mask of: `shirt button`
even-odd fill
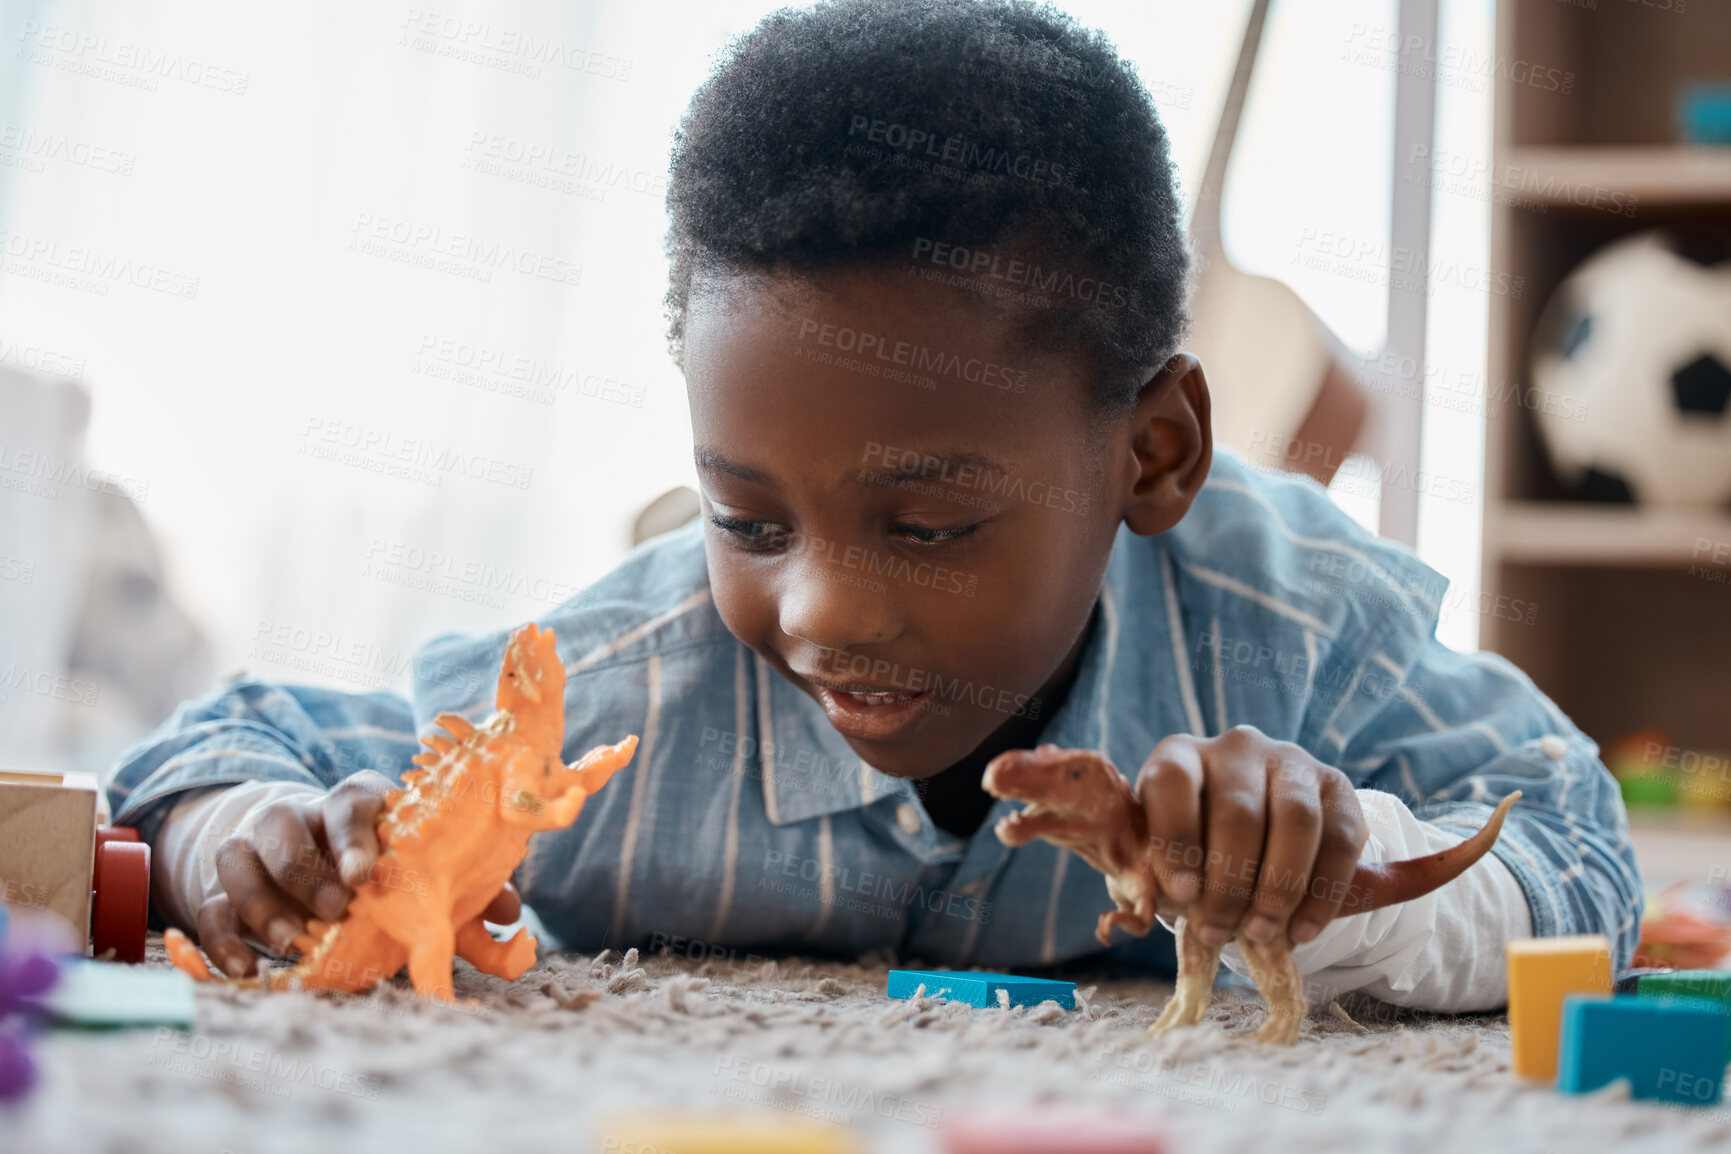
[[[1541,739],[1539,743],[1540,750],[1553,760],[1561,760],[1566,757],[1569,749],[1568,743],[1565,738],[1555,734],[1548,734]]]
[[[896,810],[896,821],[901,830],[910,837],[919,833],[922,827],[921,820],[914,806],[909,803],[901,803]]]

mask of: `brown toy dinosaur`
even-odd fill
[[[495,941],[480,916],[526,855],[530,834],[570,826],[584,803],[632,758],[638,738],[596,747],[571,767],[562,763],[565,671],[556,651],[554,634],[531,623],[514,632],[506,647],[496,695],[496,712],[479,728],[457,714],[441,714],[435,722],[451,735],[435,734],[424,739],[430,750],[413,759],[420,769],[403,774],[406,788],[389,792],[375,828],[382,851],[369,880],[359,886],[343,918],[329,925],[312,919],[294,944],[303,955],[293,967],[234,983],[270,989],[318,989],[357,993],[397,974],[406,963],[415,989],[420,996],[452,1000],[454,954],[485,972],[513,981],[536,962],[537,942],[522,928],[507,942]],[[201,980],[212,980],[211,972],[196,947],[177,929],[168,929],[163,938],[175,966]]]
[[[1152,1036],[1201,1021],[1208,1007],[1220,950],[1203,942],[1188,929],[1187,906],[1159,891],[1144,807],[1124,775],[1099,753],[1044,744],[1033,750],[1010,751],[996,757],[986,768],[982,787],[993,796],[1027,802],[1027,807],[1000,820],[994,830],[1004,844],[1021,847],[1036,837],[1073,852],[1105,876],[1109,895],[1118,908],[1100,914],[1096,937],[1106,946],[1114,925],[1142,937],[1158,916],[1174,921],[1178,946],[1177,990],[1149,1031]],[[1482,829],[1466,841],[1436,854],[1406,861],[1358,864],[1342,910],[1345,915],[1366,912],[1418,898],[1459,876],[1490,849],[1520,792],[1505,797]],[[1241,934],[1237,938],[1255,984],[1269,1004],[1270,1017],[1256,1035],[1257,1040],[1284,1045],[1295,1043],[1308,1006],[1288,937],[1261,944]]]

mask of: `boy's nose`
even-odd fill
[[[778,606],[780,628],[784,634],[829,650],[848,650],[894,640],[902,630],[901,614],[887,580],[832,572],[820,561],[812,561],[788,576],[782,588]]]

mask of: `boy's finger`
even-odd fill
[[[1314,770],[1302,760],[1272,754],[1267,757],[1268,793],[1268,819],[1267,840],[1254,897],[1242,932],[1258,942],[1272,941],[1285,930],[1289,918],[1305,899],[1307,883],[1322,837],[1322,814],[1319,784]]]
[[[240,923],[228,895],[219,895],[200,907],[197,916],[197,928],[200,947],[216,966],[230,978],[252,977],[257,965],[257,957],[243,940]]]
[[[1189,913],[1198,926],[1198,935],[1206,944],[1218,946],[1230,942],[1251,900],[1261,861],[1267,829],[1267,738],[1249,727],[1237,727],[1213,742],[1205,759],[1208,769],[1205,785],[1205,833],[1207,852],[1202,895]]]
[[[372,782],[357,780],[369,775],[355,775],[335,788],[322,802],[324,826],[330,851],[338,865],[341,881],[352,887],[363,884],[381,852],[374,826],[384,806],[383,794],[372,787]],[[378,780],[390,784],[382,775],[372,774]]]
[[[1343,776],[1331,771],[1331,778],[1322,782],[1322,835],[1306,898],[1292,916],[1289,933],[1295,943],[1301,944],[1313,939],[1334,917],[1355,913],[1352,881],[1368,832],[1354,792]]]
[[[295,902],[278,888],[251,842],[239,836],[231,836],[220,845],[217,862],[219,879],[242,926],[279,953],[286,953],[290,948],[294,937],[304,930],[304,919]]]
[[[507,881],[483,912],[483,920],[500,925],[508,925],[516,921],[520,915],[522,904],[519,896],[513,885]]]
[[[297,903],[300,912],[332,922],[341,916],[352,896],[335,873],[334,864],[322,844],[322,824],[317,815],[316,806],[283,804],[267,808],[258,818],[253,834],[254,843],[266,842],[278,849],[275,854],[261,854],[273,880],[279,889]]]
[[[1204,768],[1193,738],[1177,735],[1157,743],[1138,776],[1136,791],[1147,817],[1151,863],[1161,890],[1181,902],[1191,902],[1202,892],[1201,795]]]

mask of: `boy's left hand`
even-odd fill
[[[1135,789],[1147,815],[1155,874],[1163,890],[1177,901],[1191,903],[1187,918],[1208,945],[1226,945],[1241,930],[1253,940],[1270,941],[1287,931],[1295,944],[1310,941],[1338,914],[1369,833],[1352,784],[1341,771],[1321,763],[1296,744],[1274,740],[1252,726],[1240,725],[1213,739],[1173,734],[1156,745],[1138,776]]]

